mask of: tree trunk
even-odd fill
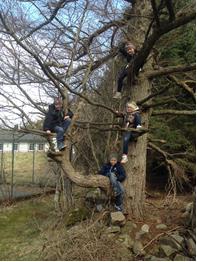
[[[70,209],[74,204],[74,202],[72,192],[72,181],[70,181],[66,175],[65,177],[65,172],[62,170],[61,165],[62,164],[58,163],[58,177],[56,182],[56,186],[55,201],[56,208],[62,211],[66,211]],[[67,111],[68,107],[68,93],[66,89],[64,89],[64,96],[63,105],[65,112]],[[67,147],[65,151],[62,152],[63,156],[62,160],[68,158],[69,160],[70,149]]]
[[[130,143],[129,148],[129,152],[128,156],[129,160],[125,166],[127,174],[127,178],[125,182],[125,191],[126,207],[128,214],[132,215],[136,217],[142,217],[143,215],[144,204],[145,194],[145,189],[146,167],[146,163],[147,141],[147,133],[137,138],[137,142]],[[132,93],[132,100],[136,101],[147,96],[150,88],[150,84],[148,80],[143,78],[138,79],[138,84],[135,88]],[[148,112],[141,114],[143,127],[148,128],[149,117],[149,113]]]
[[[125,167],[127,174],[127,178],[125,182],[125,204],[128,214],[137,217],[143,217],[145,194],[146,163],[147,143],[147,134],[144,134],[137,139],[137,142],[132,142],[129,147],[129,152],[128,156],[129,160]],[[128,34],[130,37],[138,47],[141,47],[144,41],[147,30],[150,23],[150,20],[144,17],[150,16],[151,8],[150,1],[145,0],[143,1],[137,1],[133,8],[133,12],[139,16],[132,20],[128,28]],[[151,70],[151,58],[144,66],[137,79],[137,83],[133,86],[132,81],[133,76],[131,75],[133,70],[132,69],[128,78],[128,83],[129,89],[127,92],[128,96],[134,101],[138,101],[146,97],[150,94],[151,88],[151,82],[145,76],[146,70]],[[146,113],[141,114],[142,118],[142,123],[143,127],[148,128],[149,120],[149,112],[144,112]]]

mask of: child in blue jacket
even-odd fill
[[[112,186],[114,192],[115,198],[115,209],[118,211],[122,211],[123,209],[123,201],[124,189],[121,183],[122,182],[125,180],[126,176],[125,170],[124,169],[120,162],[118,162],[118,159],[116,154],[111,154],[109,159],[110,161],[102,166],[101,171],[100,169],[99,174],[106,176],[110,179],[110,182]]]

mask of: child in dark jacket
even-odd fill
[[[142,127],[141,124],[141,117],[139,112],[139,108],[133,100],[132,102],[128,102],[126,106],[126,112],[124,113],[118,113],[117,111],[118,117],[123,117],[124,128],[135,128],[137,129]],[[127,158],[128,152],[129,142],[130,142],[137,138],[138,135],[134,132],[130,131],[125,131],[123,135],[123,153],[121,163],[124,164],[128,161],[128,156]]]
[[[118,82],[117,91],[114,96],[113,98],[117,99],[121,99],[121,93],[123,85],[123,82],[125,78],[128,74],[129,63],[130,65],[133,62],[137,52],[136,48],[131,42],[127,42],[125,43],[124,43],[120,46],[119,51],[127,61],[127,63],[120,72],[118,78]]]
[[[117,161],[117,155],[112,153],[109,159],[110,161],[102,166],[101,170],[98,173],[102,175],[107,176],[110,180],[114,193],[115,197],[115,209],[118,211],[122,211],[123,209],[123,201],[124,189],[121,183],[122,182],[125,180],[126,176],[125,170],[124,169],[120,162]]]
[[[63,107],[63,103],[61,98],[55,98],[53,104],[49,105],[49,108],[45,118],[43,126],[43,130],[47,132],[47,133],[56,132],[57,146],[60,151],[64,149],[65,148],[64,139],[64,134],[70,125],[71,123],[71,118],[73,117],[73,113],[68,108],[67,112],[64,112]]]

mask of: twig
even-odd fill
[[[178,229],[179,228],[181,228],[181,226],[178,226],[168,231],[164,232],[161,233],[157,235],[146,244],[141,251],[145,250],[145,248],[147,248],[149,246],[156,240],[163,235],[167,234],[167,235],[171,232]],[[135,258],[139,256],[141,254],[137,254],[135,257]]]

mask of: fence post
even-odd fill
[[[34,185],[35,181],[35,138],[34,136],[33,150],[33,163],[32,176],[32,182]]]
[[[14,156],[15,156],[14,152],[15,154],[14,149],[15,139],[14,134],[13,132],[12,147],[12,165],[11,180],[11,200],[13,198],[13,194],[14,184],[13,186],[14,178]]]

